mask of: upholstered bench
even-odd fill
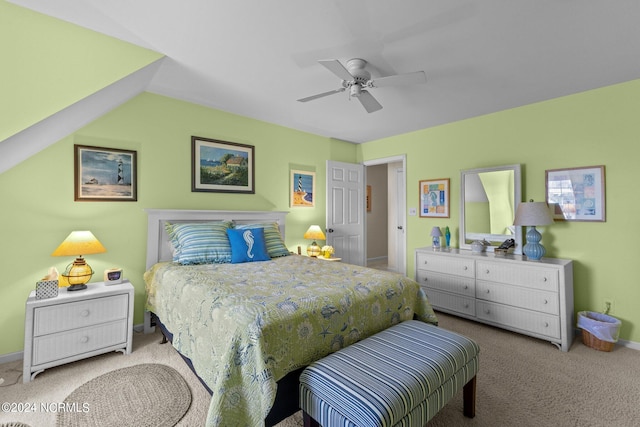
[[[300,376],[300,401],[305,427],[320,425],[324,427],[341,426],[423,426],[463,388],[463,414],[471,418],[475,416],[475,394],[479,347],[475,342],[463,336],[423,322],[410,320],[391,327],[359,342],[338,351],[308,366]]]

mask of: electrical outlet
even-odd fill
[[[606,314],[612,314],[614,311],[614,300],[609,298],[605,298],[604,301],[604,308],[603,312]]]

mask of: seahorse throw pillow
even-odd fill
[[[231,258],[231,263],[238,263],[270,260],[271,259],[267,251],[265,241],[263,228],[251,228],[249,229],[227,229],[227,233],[231,246],[232,251]]]

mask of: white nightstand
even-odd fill
[[[131,353],[132,345],[134,289],[131,283],[126,280],[121,284],[107,286],[103,282],[87,284],[88,288],[84,290],[68,292],[66,288],[60,288],[58,296],[54,298],[42,299],[35,299],[35,290],[31,292],[26,302],[24,357],[23,370],[23,382],[27,383],[45,369],[112,351],[120,351],[124,354]]]
[[[328,258],[321,256],[319,256],[316,258],[322,260],[327,261],[331,261],[340,262],[341,260],[341,258],[333,257]]]

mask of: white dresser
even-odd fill
[[[421,284],[434,308],[441,311],[550,341],[564,351],[568,351],[573,339],[573,277],[572,260],[545,258],[539,261],[527,261],[525,257],[516,255],[496,256],[492,253],[475,253],[465,250],[435,251],[430,247],[416,249],[415,254],[416,281]]]
[[[37,299],[33,290],[26,303],[23,379],[24,384],[30,381],[39,373],[49,368],[111,351],[120,351],[126,354],[131,353],[132,343],[134,288],[127,280],[120,284],[106,286],[104,283],[88,283],[88,289],[70,292],[65,288],[60,288],[56,298]]]

